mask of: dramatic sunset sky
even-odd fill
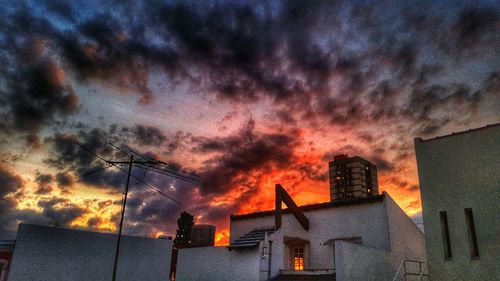
[[[198,173],[203,181],[196,185],[133,168],[135,175],[183,203],[179,206],[132,179],[123,233],[142,236],[174,235],[178,216],[184,210],[194,215],[197,222],[217,225],[217,244],[228,242],[229,214],[273,209],[275,184],[280,182],[300,205],[330,200],[326,166],[335,154],[346,153],[366,158],[378,166],[380,190],[388,192],[407,213],[419,221],[421,208],[413,141],[415,137],[427,138],[500,122],[500,5],[497,1],[147,1],[148,4],[132,1],[2,1],[0,12],[0,234],[0,239],[13,239],[19,223],[23,222],[109,232],[116,230],[125,178],[123,173],[113,168],[88,176],[81,176],[105,165],[77,146],[77,141],[107,159],[123,159],[123,155],[107,144],[111,142],[123,148],[130,148]]]

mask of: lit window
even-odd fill
[[[295,248],[294,251],[294,270],[298,270],[299,271],[304,270],[304,249],[302,248]]]

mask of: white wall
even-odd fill
[[[392,280],[396,271],[391,263],[390,252],[388,251],[342,241],[335,241],[335,256],[337,268],[336,273],[336,280],[343,281],[354,281],[359,280],[368,281],[372,280],[376,281],[383,280]]]
[[[25,281],[29,280],[44,281],[82,281],[111,280],[112,276],[116,243],[116,235],[25,224],[21,224],[18,230],[14,252],[8,277],[8,281]],[[166,240],[124,236],[122,239],[117,280],[122,281],[164,281],[168,279],[170,268],[172,241]]]
[[[235,280],[242,281],[255,281],[259,280],[259,264],[261,259],[259,248],[242,250],[234,250],[230,251],[224,247],[200,247],[196,248],[180,249],[177,262],[176,281],[210,281],[214,280],[221,281],[231,281]]]
[[[418,227],[387,193],[384,202],[385,202],[389,224],[390,248],[391,263],[397,268],[403,259],[422,261],[426,261],[425,237],[422,231]]]
[[[310,241],[310,268],[319,269],[330,269],[334,267],[333,262],[333,250],[332,246],[322,244],[330,239],[354,237],[362,237],[362,244],[378,249],[390,250],[387,216],[385,205],[381,202],[374,203],[367,203],[305,212],[306,217],[309,219],[310,227],[310,231],[305,231],[293,216],[292,214],[284,214],[281,228],[270,236],[273,241],[272,276],[278,275],[280,269],[285,269],[284,261],[285,249],[283,242],[283,236],[296,237]],[[230,229],[231,241],[233,241],[256,227],[266,226],[270,226],[274,225],[274,216],[269,216],[251,219],[231,221]]]
[[[276,276],[280,269],[285,269],[285,251],[284,236],[293,237],[309,241],[310,245],[309,268],[320,269],[334,269],[333,246],[323,244],[329,240],[334,239],[360,237],[362,245],[336,241],[336,247],[335,251],[336,259],[337,280],[341,281],[356,280],[391,280],[403,259],[425,260],[425,250],[423,233],[386,193],[383,201],[316,210],[304,213],[309,220],[310,230],[306,232],[291,214],[284,214],[281,228],[268,237],[273,243],[272,268],[272,276]],[[252,250],[237,250],[229,251],[223,247],[206,247],[202,248],[181,249],[179,253],[177,280],[259,280],[259,271],[267,269],[267,260],[261,258],[261,248],[258,247]],[[242,220],[232,220],[230,227],[230,238],[232,242],[257,227],[274,226],[274,215]],[[266,276],[261,274],[261,280]]]
[[[431,274],[443,280],[450,280],[459,277],[465,280],[494,280],[500,276],[500,173],[500,125],[496,125],[485,128],[432,140],[424,141],[416,138],[415,143],[423,211],[423,216],[428,258],[430,266]],[[465,217],[464,208],[472,208],[477,236],[480,256],[478,260],[471,258]],[[439,211],[447,211],[452,253],[451,260],[445,260],[444,256],[440,222]]]

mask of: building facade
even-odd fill
[[[426,243],[430,275],[433,280],[499,280],[500,270],[500,124],[489,126],[427,140],[419,138],[415,139],[415,146],[421,195]]]
[[[201,247],[214,246],[216,228],[214,225],[202,224],[196,224],[192,226],[191,233],[191,247]]]
[[[112,280],[117,235],[25,224],[21,224],[18,230],[15,247],[8,275],[8,281],[24,281],[28,280],[51,281],[81,281]],[[123,236],[120,251],[117,274],[117,281],[161,281],[168,280],[169,276],[172,245],[172,240]]]
[[[335,155],[334,160],[329,163],[330,201],[371,196],[378,194],[378,190],[377,167],[370,162],[358,156],[352,157],[348,157],[347,154]]]
[[[425,260],[425,250],[423,234],[413,222],[399,207],[387,193],[376,196],[301,206],[296,209],[305,216],[307,224],[301,223],[289,208],[282,210],[282,217],[277,228],[275,210],[255,213],[231,216],[230,225],[230,245],[226,247],[212,247],[181,249],[179,253],[179,262],[176,280],[243,280],[267,280],[268,274],[277,281],[281,276],[296,275],[310,275],[339,280],[392,280],[403,259]]]

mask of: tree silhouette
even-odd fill
[[[191,230],[194,223],[194,216],[184,211],[183,211],[177,221],[178,228],[176,232],[176,235],[173,241],[174,245],[173,246],[171,263],[171,267],[170,276],[171,280],[175,280],[176,266],[177,265],[178,249],[187,248],[191,246]]]
[[[180,216],[180,217],[177,221],[178,227],[174,241],[174,247],[178,249],[190,247],[191,245],[191,231],[192,227],[194,224],[194,219],[193,215],[190,214],[184,211],[183,211]]]

